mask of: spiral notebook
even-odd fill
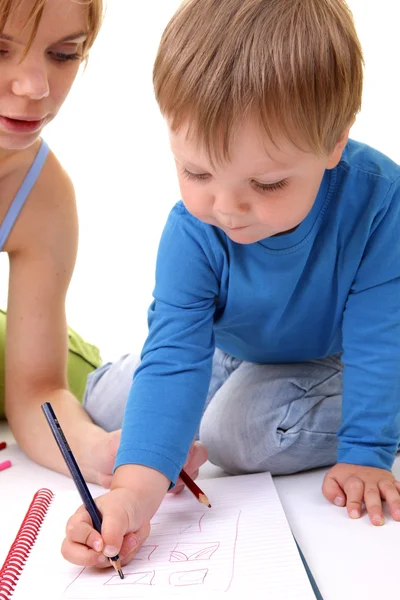
[[[121,581],[112,568],[100,570],[77,567],[62,559],[60,549],[67,519],[81,503],[76,492],[61,492],[54,495],[49,489],[41,489],[35,495],[0,572],[0,600],[38,597],[42,598],[104,599],[188,598],[236,598],[251,591],[251,598],[272,598],[276,600],[315,600],[315,596],[270,475],[260,474],[202,480],[202,487],[212,503],[211,509],[198,504],[187,490],[176,496],[168,494],[152,521],[151,533],[129,565],[123,567],[125,579]]]

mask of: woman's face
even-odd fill
[[[13,10],[0,36],[0,151],[19,150],[27,147],[34,143],[41,133],[43,127],[55,117],[67,96],[78,71],[82,58],[83,44],[87,36],[87,5],[71,0],[47,0],[36,35],[26,55],[24,53],[30,34],[30,27],[24,27],[32,5],[32,0],[26,0],[18,10]]]

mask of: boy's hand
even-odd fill
[[[62,555],[71,563],[84,566],[109,567],[110,563],[103,555],[112,556],[119,554],[122,565],[128,564],[150,533],[150,521],[168,488],[169,482],[162,474],[152,469],[138,465],[125,465],[118,468],[112,480],[112,490],[95,500],[103,517],[101,536],[92,526],[91,517],[82,505],[69,520],[66,529],[66,537],[62,545]],[[104,487],[111,482],[111,473],[119,443],[120,431],[108,433],[108,443],[102,445],[99,451],[104,450],[100,455],[98,464],[103,476],[101,483]],[[200,466],[207,460],[207,451],[201,443],[195,441],[191,446],[185,468],[191,477],[196,477]],[[183,484],[178,484],[173,491],[178,492],[183,488]],[[109,467],[110,476],[107,472]]]
[[[196,441],[191,445],[186,462],[183,468],[186,472],[192,479],[196,479],[199,473],[200,466],[206,462],[208,458],[208,453],[206,447],[200,442]],[[175,494],[179,493],[183,490],[185,486],[180,478],[178,478],[176,485],[172,488],[170,492]]]
[[[382,499],[386,501],[394,520],[400,521],[400,484],[391,472],[383,469],[342,463],[338,463],[329,470],[324,479],[322,490],[324,497],[338,506],[346,506],[350,518],[360,518],[362,507],[364,501],[372,525],[383,525]]]
[[[149,535],[150,529],[150,522],[144,520],[140,506],[133,501],[131,490],[123,488],[117,488],[96,499],[96,503],[103,517],[102,528],[102,536],[93,528],[91,519],[85,508],[81,506],[69,520],[66,529],[66,537],[62,545],[62,555],[71,563],[84,566],[110,567],[110,563],[104,555],[112,557],[119,553],[122,565],[127,564],[132,558]]]

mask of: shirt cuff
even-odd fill
[[[395,457],[395,453],[397,449],[394,452],[388,449],[380,447],[369,447],[369,448],[340,443],[338,450],[338,462],[343,463],[379,468],[391,471]]]
[[[164,454],[161,454],[156,451],[134,447],[120,447],[118,450],[114,467],[114,470],[120,466],[127,464],[138,464],[152,468],[164,474],[171,482],[170,489],[174,486],[178,478],[181,469],[174,460]]]

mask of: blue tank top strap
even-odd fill
[[[37,180],[38,177],[42,169],[48,154],[49,148],[46,142],[43,139],[40,148],[27,174],[9,208],[3,222],[0,227],[0,251],[1,251],[11,231],[28,196]]]

